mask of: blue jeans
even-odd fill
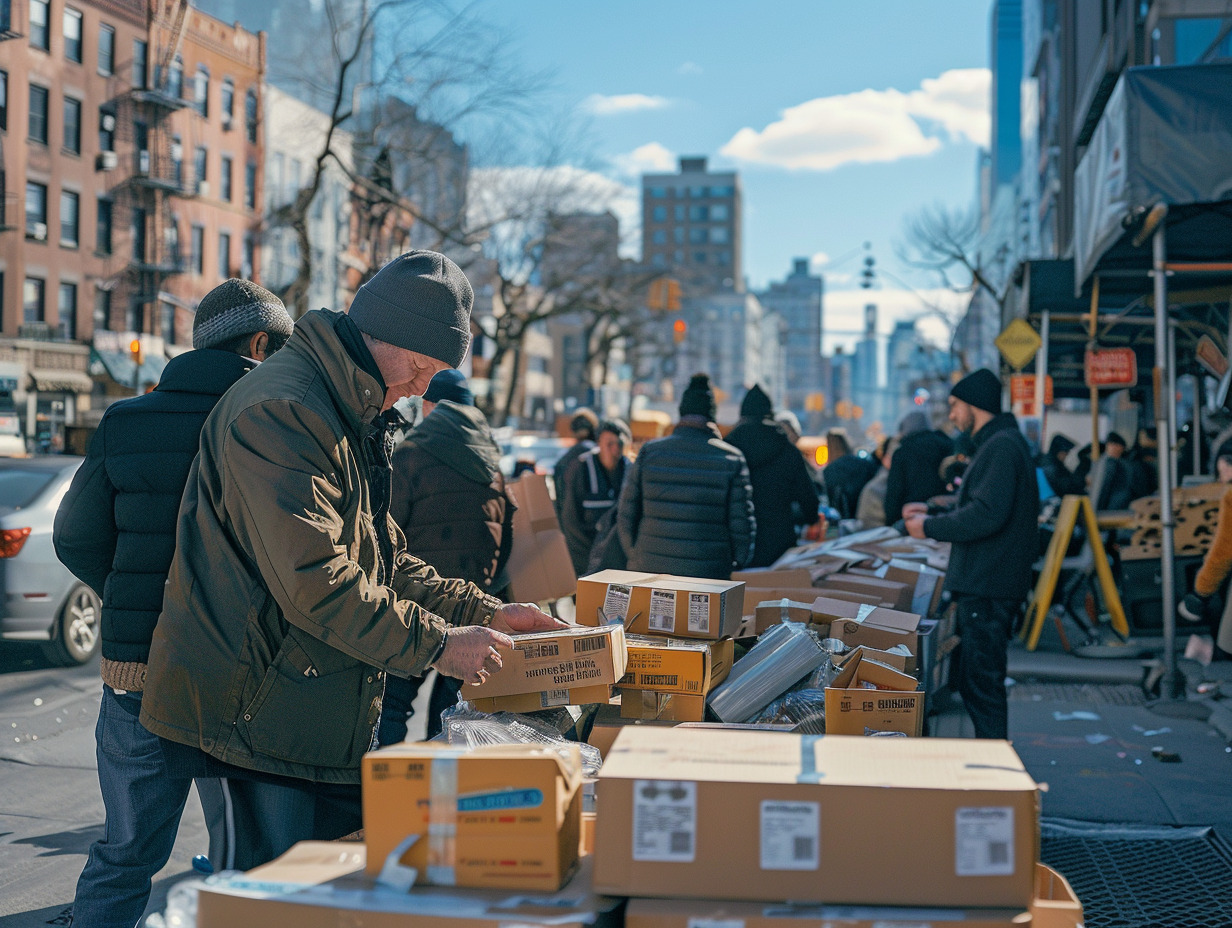
[[[118,693],[104,685],[96,736],[98,774],[105,810],[104,837],[91,846],[85,867],[78,881],[74,906],[74,924],[80,928],[133,928],[141,918],[149,898],[153,876],[165,866],[171,854],[192,780],[168,775],[159,739],[141,726],[138,718],[141,706],[141,693]]]

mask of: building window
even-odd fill
[[[713,221],[727,221],[729,218],[729,210],[727,204],[715,204],[710,207],[710,219]]]
[[[60,198],[60,242],[61,246],[76,248],[79,242],[79,222],[80,198],[78,192],[62,191]]]
[[[729,266],[732,262],[732,253],[729,251],[719,251],[715,257],[715,263],[724,266]]]
[[[257,166],[255,162],[249,161],[246,165],[245,188],[245,207],[254,211],[257,207],[256,182],[257,178]]]
[[[178,99],[182,97],[183,93],[183,64],[182,59],[178,55],[171,64],[168,71],[166,91],[169,96]]]
[[[29,99],[30,105],[28,125],[28,136],[31,141],[47,144],[48,136],[48,89],[31,83],[29,90]]]
[[[224,128],[229,128],[234,115],[234,82],[229,78],[225,78],[221,86],[220,97],[220,106]]]
[[[130,299],[126,314],[125,323],[125,331],[136,332],[140,332],[143,328],[144,304],[139,296],[133,295]]]
[[[244,279],[252,279],[254,274],[255,258],[255,240],[251,234],[245,234],[242,243],[242,259],[240,271],[240,276]]]
[[[94,292],[93,325],[95,331],[104,331],[112,328],[112,296],[111,291],[96,288]]]
[[[63,128],[63,147],[65,151],[74,154],[81,154],[81,124],[82,102],[67,95],[64,99]]]
[[[183,187],[183,149],[182,140],[179,135],[172,136],[171,147],[172,179],[177,187]]]
[[[194,175],[196,187],[196,193],[199,195],[205,195],[208,190],[207,165],[208,157],[208,151],[204,146],[199,146],[195,149],[194,158]]]
[[[7,131],[8,74],[7,71],[0,70],[0,130]]]
[[[708,241],[707,229],[703,227],[694,227],[689,229],[688,236],[688,240],[690,244],[704,244]]]
[[[29,181],[26,184],[26,198],[25,202],[26,222],[26,237],[45,242],[47,235],[47,185]]]
[[[105,105],[99,109],[99,146],[101,152],[113,152],[115,148],[116,115],[110,107]]]
[[[231,234],[228,232],[219,232],[218,272],[220,277],[225,280],[231,277],[230,253],[231,245]]]
[[[133,48],[132,81],[133,86],[139,89],[145,89],[147,85],[148,65],[148,43],[144,40],[134,40]]]
[[[112,239],[113,233],[113,205],[112,200],[100,197],[96,202],[96,252],[102,255],[112,255],[113,245]]]
[[[233,194],[232,186],[233,160],[231,156],[226,155],[222,155],[220,162],[220,198],[226,202],[231,202]]]
[[[67,60],[78,63],[82,62],[83,45],[82,38],[82,12],[66,7],[63,14],[63,26],[65,50],[65,56]]]
[[[682,227],[677,227],[673,229],[673,239],[675,244],[683,244],[685,240],[685,229]]]
[[[195,74],[193,91],[194,107],[202,117],[208,118],[209,70],[203,65],[199,65]]]
[[[693,263],[698,264],[707,264],[707,256],[705,252],[693,252]]]
[[[105,24],[100,25],[98,51],[98,72],[102,75],[111,75],[114,71],[115,39],[115,28]]]
[[[674,208],[674,218],[676,222],[684,222],[688,211],[684,205],[676,205]]]
[[[710,228],[709,233],[709,241],[713,244],[727,244],[729,240],[729,233],[727,228],[719,226]]]
[[[649,189],[651,198],[665,198],[667,195],[667,191],[665,187],[653,187]]]
[[[666,231],[662,229],[656,229],[652,235],[652,242],[657,245],[666,244]]]
[[[165,228],[165,238],[169,259],[177,268],[182,267],[179,236],[179,216],[172,214]]]
[[[652,264],[656,267],[665,267],[667,263],[665,254],[661,253],[654,253],[652,260]]]
[[[160,334],[167,343],[175,344],[175,306],[168,301],[163,300],[159,302],[159,322]]]
[[[658,222],[666,221],[667,215],[665,207],[659,206],[653,207],[652,215],[653,221]]]
[[[138,174],[149,174],[151,166],[148,143],[149,139],[148,127],[144,122],[134,121],[133,126],[134,152],[136,161],[135,169]]]
[[[77,283],[69,283],[61,282],[59,286],[58,301],[58,337],[69,342],[76,338],[77,331],[76,320],[78,288]]]
[[[246,136],[249,143],[256,144],[257,140],[258,122],[258,104],[257,95],[255,89],[250,88],[246,94],[245,111],[246,125]]]
[[[30,0],[30,46],[45,51],[50,51],[49,34],[49,0]]]
[[[205,228],[200,225],[193,225],[191,229],[191,238],[190,242],[191,254],[190,260],[192,272],[201,276],[204,272],[204,253],[203,255]]]
[[[132,212],[132,248],[134,261],[140,264],[146,264],[147,248],[147,234],[146,230],[147,222],[146,210],[142,208],[134,208]]]
[[[23,324],[36,324],[45,321],[45,280],[40,278],[26,277],[24,281],[23,292]]]
[[[689,208],[689,221],[694,222],[704,222],[709,220],[709,212],[707,206],[693,206]]]

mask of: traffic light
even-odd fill
[[[653,310],[672,312],[678,312],[681,307],[681,286],[679,281],[669,278],[661,278],[651,282],[648,289],[647,300],[647,307]]]
[[[135,365],[139,366],[143,364],[144,358],[143,346],[139,338],[134,338],[130,343],[129,349],[131,357]]]
[[[673,338],[675,343],[679,344],[684,341],[687,331],[687,323],[682,318],[677,318],[673,324]]]

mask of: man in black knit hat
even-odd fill
[[[753,555],[755,536],[752,491],[746,462],[740,451],[723,441],[714,420],[718,409],[708,375],[695,373],[681,399],[679,423],[670,436],[645,443],[626,475],[618,502],[617,527],[630,570],[714,579],[728,579],[733,569],[747,567]]]
[[[1038,549],[1038,487],[1030,450],[1012,414],[1002,412],[1002,386],[995,373],[981,368],[954,384],[949,399],[949,420],[962,432],[972,434],[976,450],[964,477],[954,509],[943,515],[928,516],[926,503],[909,503],[903,510],[909,535],[953,543],[945,584],[955,600],[961,644],[958,651],[958,687],[978,738],[1007,738],[1006,649],[1018,613],[1031,587],[1032,568]]]
[[[226,390],[286,342],[294,326],[281,300],[253,282],[231,279],[209,292],[198,305],[193,330],[193,349],[170,360],[153,392],[109,405],[57,514],[52,538],[60,561],[102,598],[102,699],[96,737],[98,773],[106,817],[104,837],[92,846],[77,888],[74,919],[82,926],[136,925],[147,903],[151,878],[168,862],[192,778],[175,775],[156,737],[138,724],[152,634],[161,611],[164,588],[174,548],[177,512],[205,419]],[[228,866],[224,806],[220,785],[204,779],[197,785],[211,833],[210,857],[218,867]]]

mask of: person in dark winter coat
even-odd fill
[[[1050,442],[1047,453],[1040,456],[1038,463],[1042,470],[1046,479],[1056,495],[1060,496],[1085,494],[1086,490],[1084,478],[1070,471],[1065,462],[1065,458],[1075,446],[1074,442],[1066,436],[1059,434],[1054,436]]]
[[[583,407],[576,410],[570,422],[570,427],[575,443],[558,459],[553,470],[553,484],[555,491],[554,504],[558,520],[561,520],[564,497],[563,489],[567,486],[573,469],[580,457],[595,447],[599,420],[597,415],[590,409]]]
[[[161,612],[164,588],[173,554],[178,510],[204,422],[224,392],[243,375],[285,344],[294,326],[281,300],[252,282],[231,279],[203,297],[196,312],[192,350],[170,360],[153,392],[109,405],[56,516],[52,540],[59,560],[102,598],[100,670],[104,685],[96,736],[98,772],[106,816],[105,836],[92,846],[77,888],[75,918],[79,925],[130,927],[138,922],[149,898],[151,878],[168,862],[192,779],[173,775],[162,754],[160,740],[138,724],[151,638]],[[218,870],[238,867],[227,844],[220,785],[201,780],[197,785],[211,833],[210,859]]]
[[[679,423],[671,435],[645,444],[624,479],[617,516],[619,536],[627,556],[627,569],[713,579],[728,579],[733,569],[745,568],[752,558],[756,535],[751,485],[745,459],[737,449],[723,441],[714,420],[717,412],[713,391],[707,374],[695,374],[681,398]]]
[[[499,467],[500,451],[485,417],[474,405],[474,396],[464,375],[452,368],[435,374],[423,396],[424,419],[396,450],[392,457],[393,481],[390,515],[408,538],[415,538],[417,556],[436,569],[438,574],[470,581],[484,591],[500,597],[509,583],[505,570],[513,538],[512,519],[516,506],[509,495]],[[382,745],[398,743],[406,739],[408,718],[424,677],[390,677],[386,683],[377,741]],[[436,675],[428,710],[427,737],[432,738],[441,731],[441,713],[456,703],[461,680]]]
[[[942,465],[946,458],[954,454],[954,441],[944,431],[929,429],[927,415],[917,410],[904,418],[899,429],[900,440],[887,475],[885,502],[885,522],[892,524],[902,518],[903,507],[909,503],[926,501],[946,492],[946,484],[942,477]]]
[[[829,505],[838,511],[842,519],[855,519],[860,494],[865,484],[875,476],[881,466],[875,459],[862,457],[852,452],[845,430],[836,427],[827,434],[828,462],[822,473]]]
[[[1001,383],[994,373],[982,368],[955,384],[950,395],[950,421],[962,431],[973,432],[976,452],[966,472],[954,510],[930,518],[923,503],[908,504],[906,528],[911,536],[952,542],[946,586],[955,600],[961,642],[958,661],[959,691],[974,724],[976,738],[1007,738],[1006,649],[1016,616],[1031,587],[1032,568],[1038,549],[1038,487],[1029,448],[1012,414],[1001,412]]]
[[[779,422],[774,420],[771,399],[758,385],[753,385],[741,403],[741,420],[727,437],[727,442],[742,452],[749,469],[757,531],[752,567],[769,566],[798,541],[793,514],[793,502],[806,517],[806,524],[811,525],[817,522],[819,496],[811,480],[803,457]]]
[[[576,575],[580,577],[586,575],[593,547],[597,538],[600,524],[611,509],[616,506],[629,462],[624,452],[631,440],[631,432],[623,420],[604,420],[599,426],[596,447],[579,457],[564,490],[561,524]]]
[[[1132,472],[1129,466],[1123,459],[1126,449],[1125,439],[1118,432],[1110,432],[1105,440],[1104,453],[1100,460],[1100,473],[1099,488],[1096,504],[1097,511],[1127,509],[1131,501]]]

